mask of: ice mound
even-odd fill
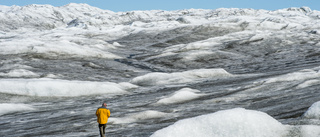
[[[320,73],[310,69],[306,69],[304,70],[300,70],[302,71],[295,72],[280,76],[268,79],[266,82],[266,83],[283,82],[296,81],[301,80],[305,80],[314,78],[318,78],[320,77]]]
[[[281,137],[287,135],[287,127],[283,125],[279,122],[270,116],[265,113],[257,111],[252,110],[248,110],[241,108],[234,108],[236,109],[225,110],[210,114],[187,119],[181,120],[170,126],[162,129],[155,132],[151,137]]]
[[[232,75],[223,69],[197,69],[195,70],[191,70],[182,72],[166,73],[154,72],[156,73],[151,73],[141,76],[135,78],[131,80],[131,83],[138,85],[157,85],[176,84],[192,82],[198,80],[200,80],[206,78],[223,78],[227,77],[232,76]]]
[[[165,98],[162,99],[157,102],[157,104],[168,104],[179,103],[188,101],[196,99],[204,95],[200,94],[198,94],[196,93],[201,91],[193,89],[188,88],[184,88],[180,90],[175,92],[174,94],[169,97]]]
[[[115,124],[116,124],[133,123],[138,121],[141,120],[152,119],[161,118],[169,115],[166,113],[152,110],[148,110],[148,111],[139,112],[139,113],[130,114],[124,117],[120,118],[109,118],[109,122]]]
[[[35,110],[32,106],[25,104],[15,104],[5,103],[1,103],[0,106],[0,116],[2,115],[16,112],[27,111]]]
[[[15,69],[13,70],[12,70],[6,73],[0,73],[0,76],[7,77],[39,77],[41,76],[31,71],[23,69]]]
[[[1,89],[0,92],[5,93],[22,95],[37,96],[80,96],[84,95],[107,94],[124,94],[129,93],[125,90],[136,87],[129,83],[123,83],[119,84],[110,82],[102,82],[80,81],[75,81],[63,80],[44,78],[42,79],[0,79],[0,85]]]
[[[319,101],[315,103],[304,113],[304,118],[313,119],[320,119],[320,101]]]

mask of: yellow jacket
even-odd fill
[[[97,120],[98,123],[101,124],[106,124],[108,120],[109,116],[110,118],[110,113],[109,109],[108,109],[104,107],[99,107],[96,112]]]

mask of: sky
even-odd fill
[[[13,5],[23,6],[33,4],[47,4],[55,6],[62,6],[71,3],[85,3],[90,5],[96,7],[103,9],[117,12],[121,11],[144,10],[171,10],[192,9],[190,8],[197,9],[206,9],[229,8],[250,8],[257,9],[274,10],[292,7],[300,7],[305,6],[309,7],[313,10],[320,10],[320,0],[0,0],[0,5],[12,6]]]

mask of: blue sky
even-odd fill
[[[65,5],[69,3],[86,3],[92,6],[97,7],[103,9],[111,10],[116,12],[121,11],[144,10],[171,10],[188,9],[192,8],[197,9],[205,9],[228,8],[247,8],[260,9],[273,10],[286,8],[293,7],[300,7],[305,6],[309,7],[313,10],[320,10],[320,0],[0,0],[0,5],[5,5],[10,6],[15,5],[22,6],[32,4],[49,4],[55,6],[61,6]]]

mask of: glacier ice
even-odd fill
[[[159,130],[154,133],[151,137],[173,137],[171,136],[180,137],[198,136],[205,137],[225,137],[229,136],[250,137],[269,137],[271,136],[276,137],[280,137],[285,136],[288,132],[287,127],[265,113],[252,110],[248,110],[241,108],[234,108],[236,109],[225,110],[210,114],[200,116],[181,120],[165,128]]]
[[[0,93],[1,103],[20,102],[20,106],[31,103],[39,104],[34,111],[23,107],[24,113],[8,110],[4,111],[0,121],[3,126],[0,135],[9,136],[16,132],[20,136],[96,136],[94,116],[93,112],[97,103],[106,100],[110,101],[112,113],[108,133],[112,136],[148,136],[155,131],[162,132],[161,127],[168,134],[182,135],[187,132],[191,135],[222,135],[233,136],[237,134],[244,136],[279,136],[289,132],[289,136],[299,136],[308,137],[319,136],[317,105],[310,107],[303,117],[299,118],[318,97],[319,73],[319,51],[320,12],[307,7],[279,9],[274,11],[230,8],[210,9],[191,9],[171,11],[160,10],[117,12],[96,8],[86,4],[70,4],[59,7],[37,4],[25,6],[0,6]],[[241,107],[258,110],[235,109],[218,111],[236,107]],[[47,131],[42,130],[43,124],[53,126]],[[33,122],[26,127],[24,122]],[[77,134],[69,131],[84,131]],[[13,117],[17,114],[27,117]],[[17,121],[24,124],[10,124]],[[46,109],[40,111],[38,107]],[[282,124],[278,121],[283,122],[290,125]],[[273,118],[263,112],[270,114]],[[11,113],[15,115],[5,115]]]
[[[304,113],[303,117],[309,119],[320,119],[320,101],[319,101],[317,102],[316,102],[310,106],[310,108]]]

